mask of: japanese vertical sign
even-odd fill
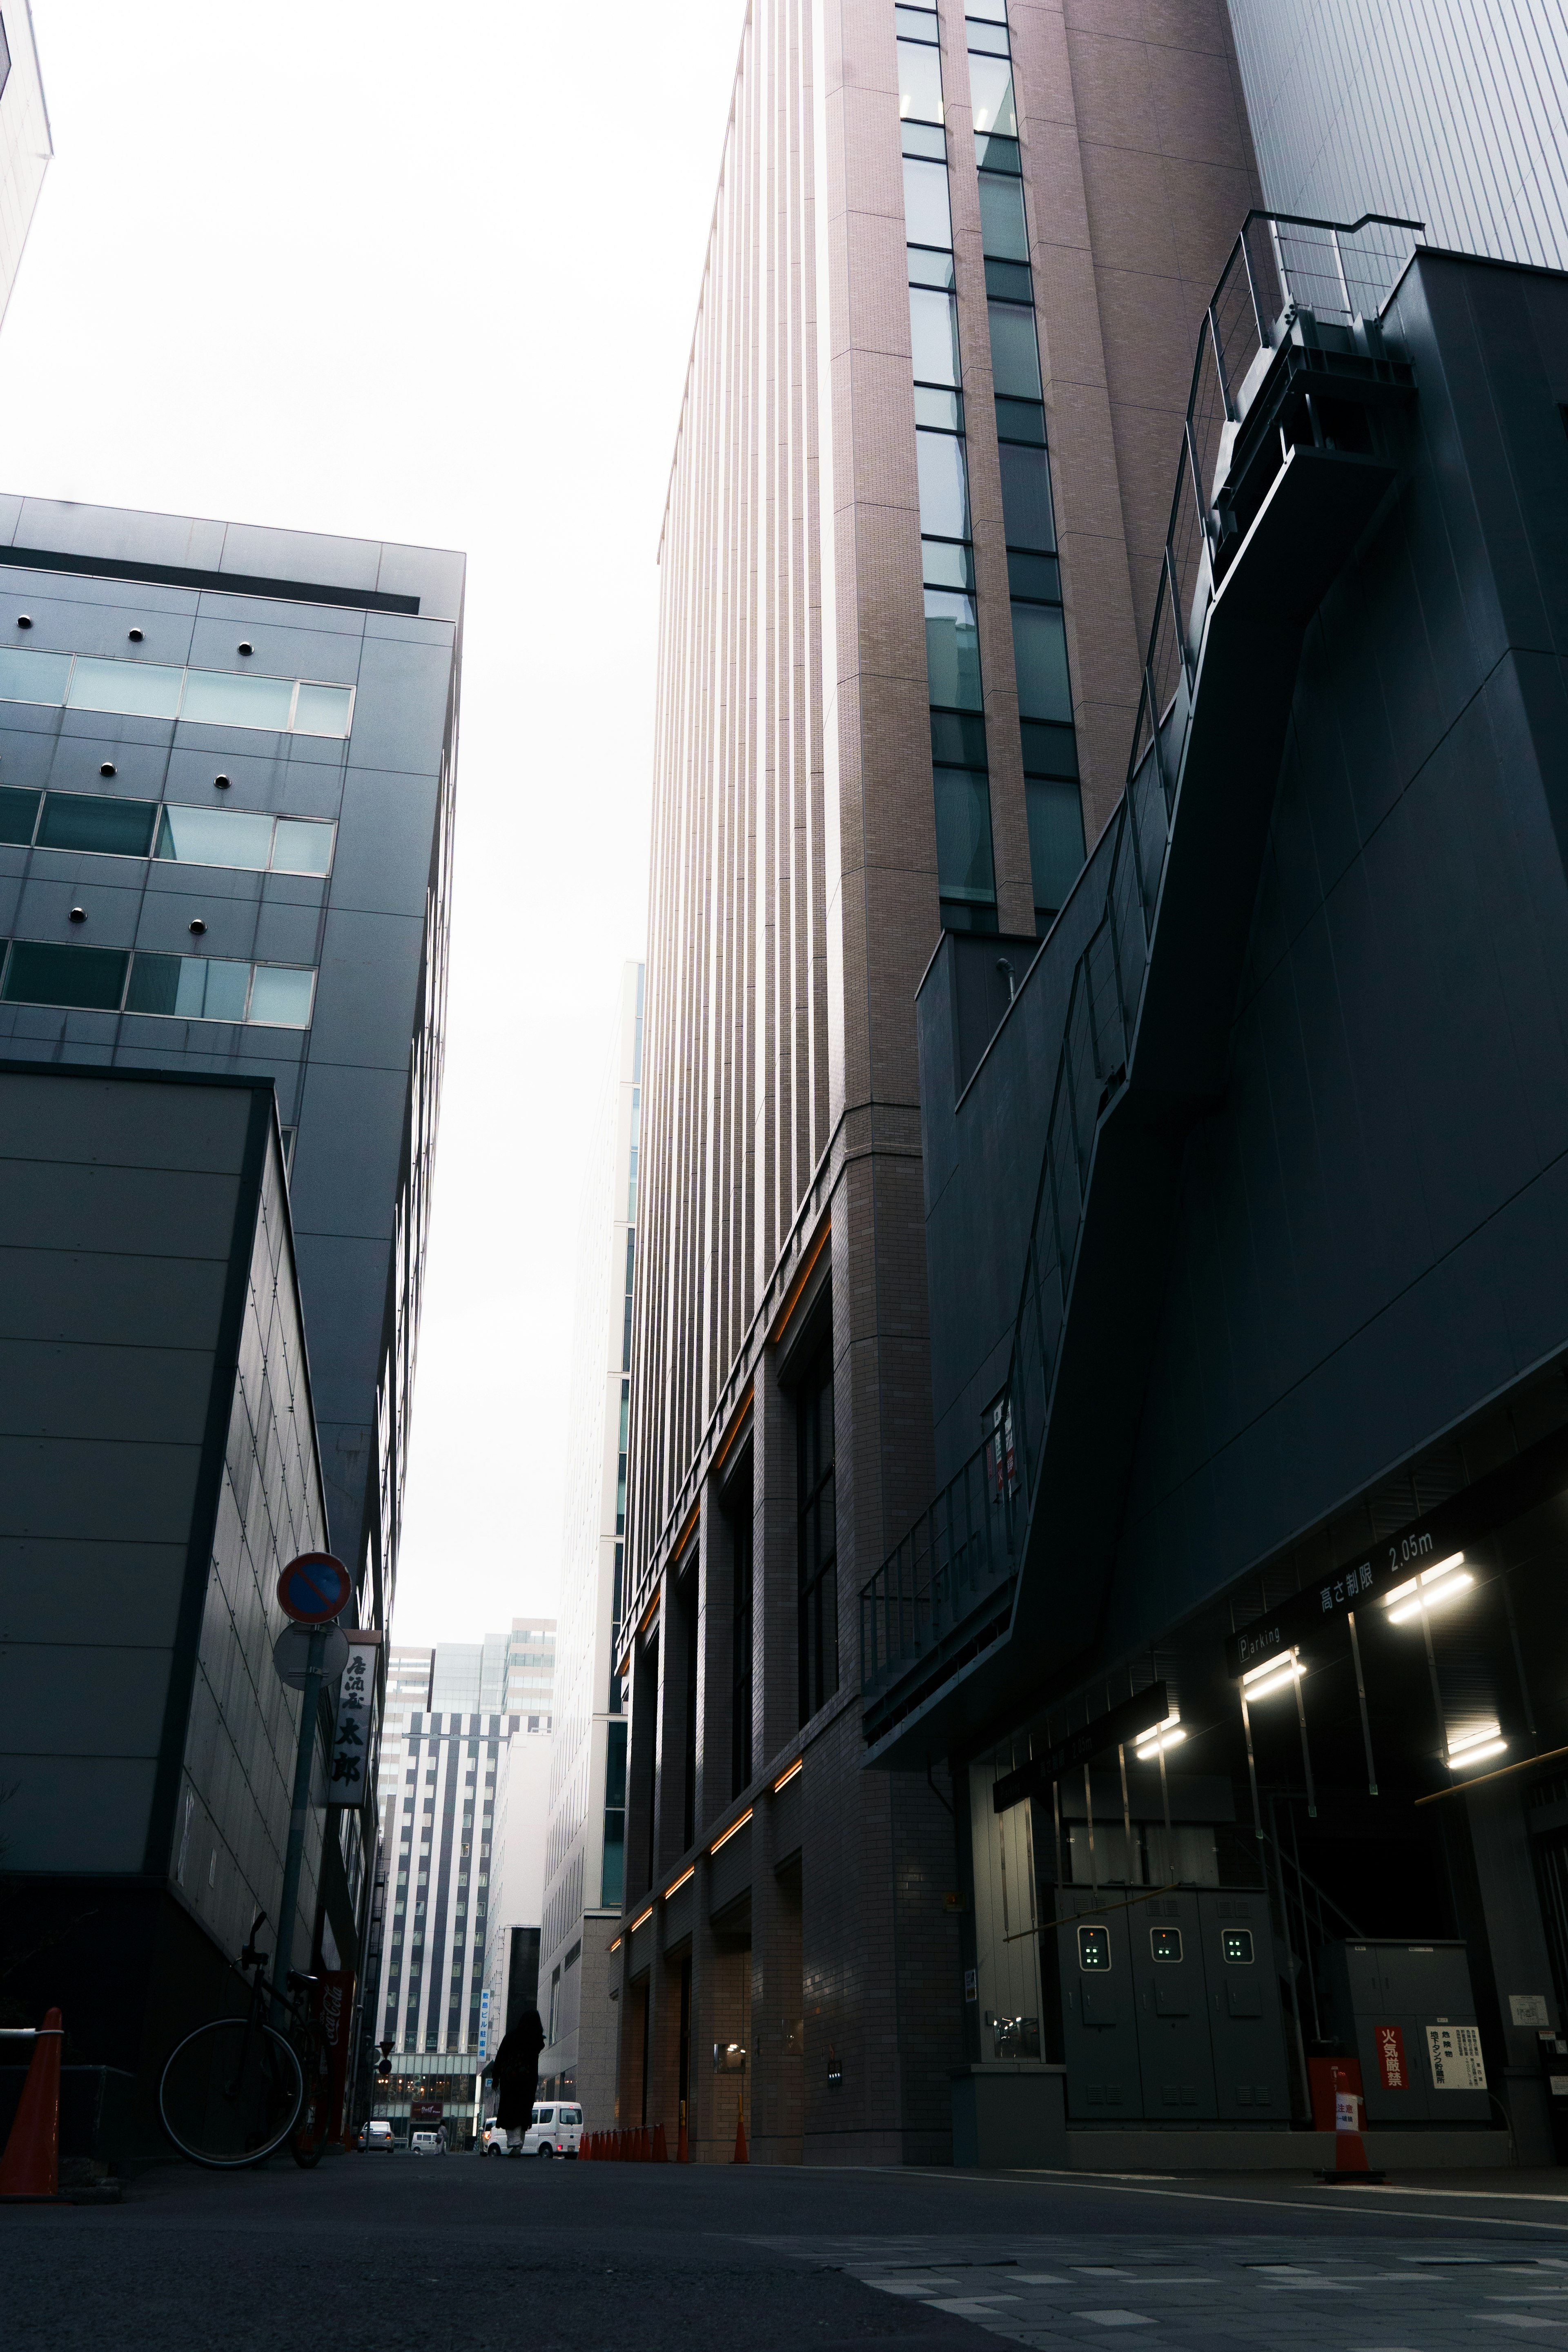
[[[367,1799],[375,1686],[374,1661],[381,1636],[377,1633],[349,1633],[349,1656],[341,1679],[331,1768],[328,1801],[332,1805],[358,1807]]]
[[[1486,2090],[1487,2084],[1479,2031],[1473,2026],[1429,2025],[1426,2029],[1434,2086],[1437,2089]]]
[[[488,1988],[481,1992],[478,2045],[478,2057],[479,2069],[483,2069],[491,2054],[489,2047],[489,2026],[491,2005],[491,1990]]]
[[[1402,2030],[1395,2025],[1379,2025],[1373,2029],[1377,2060],[1382,2087],[1391,2090],[1405,2090],[1410,2087]]]

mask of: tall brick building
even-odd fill
[[[930,10],[881,0],[754,0],[742,40],[664,523],[624,1673],[630,1706],[626,1900],[619,1942],[620,2121],[687,2122],[694,2157],[728,2155],[742,2100],[753,2152],[770,2159],[942,2161],[950,2150],[950,2075],[964,2064],[954,1824],[944,1776],[863,1771],[857,1596],[933,1487],[914,993],[944,930],[995,936],[984,984],[1003,1003],[1121,792],[1197,324],[1256,185],[1224,7],[982,0]]]

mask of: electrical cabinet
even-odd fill
[[[1491,2110],[1465,1945],[1461,1940],[1409,1941],[1345,1939],[1324,1948],[1340,2037],[1360,2060],[1367,2124],[1376,2126],[1433,2122],[1485,2124]]]
[[[1124,2121],[1289,2123],[1290,2109],[1289,2078],[1272,1936],[1265,1896],[1207,1889],[1184,1889],[1138,1897],[1136,1888],[1095,1898],[1088,1889],[1063,1888],[1057,1930],[1069,2120],[1077,2125]]]

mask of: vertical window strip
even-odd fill
[[[1084,863],[1083,824],[1039,356],[1005,0],[966,0],[966,26],[1015,658],[1037,933],[1044,936]]]
[[[944,928],[994,933],[996,918],[984,698],[979,650],[964,420],[937,16],[934,10],[900,6],[895,11],[900,65],[912,364],[921,510],[923,593],[941,912]]]

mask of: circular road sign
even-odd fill
[[[277,1587],[279,1601],[286,1614],[299,1623],[310,1625],[325,1623],[336,1618],[346,1605],[352,1591],[352,1577],[342,1561],[326,1552],[312,1552],[296,1557],[282,1570]]]
[[[320,1629],[302,1624],[290,1624],[279,1636],[273,1650],[275,1669],[285,1686],[297,1691],[303,1691],[310,1665],[309,1653],[312,1637]],[[350,1653],[349,1639],[340,1627],[332,1624],[322,1631],[322,1654],[319,1669],[324,1686],[335,1685],[347,1664]]]

